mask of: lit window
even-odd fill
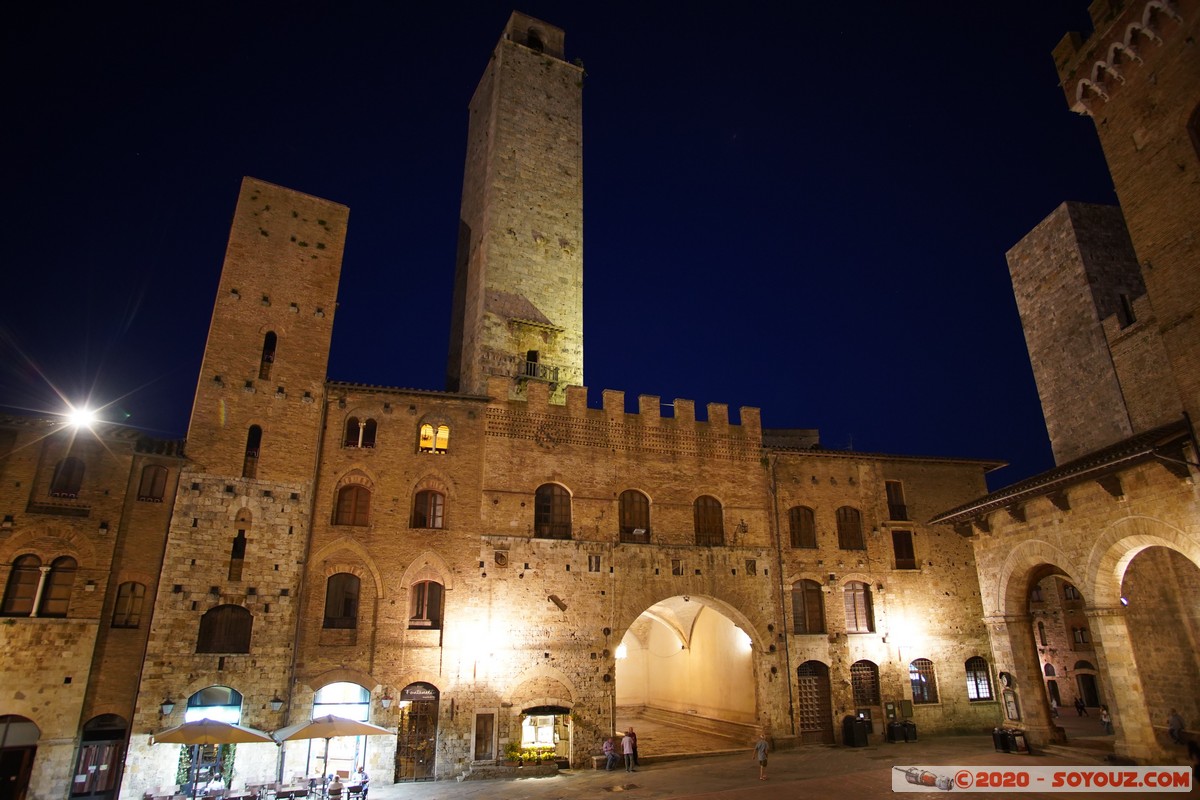
[[[967,692],[969,701],[984,701],[993,699],[990,678],[990,672],[986,660],[981,657],[971,657],[965,664],[967,684]]]
[[[415,494],[411,528],[442,529],[444,526],[444,497],[441,493],[430,490],[422,490]]]
[[[919,658],[909,664],[909,674],[914,704],[933,704],[938,702],[938,696],[933,662],[928,659]]]
[[[426,423],[420,426],[419,448],[421,452],[444,453],[448,451],[448,443],[450,432],[449,426],[444,424],[436,426]]]
[[[344,487],[338,492],[334,523],[340,525],[366,526],[369,522],[370,491],[362,486],[353,485]]]

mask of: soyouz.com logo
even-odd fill
[[[1056,766],[1012,768],[969,766],[895,766],[892,772],[892,788],[894,792],[928,792],[932,790],[978,792],[1133,792],[1138,793],[1161,792],[1189,793],[1193,784],[1190,768],[1171,766],[1132,767]]]

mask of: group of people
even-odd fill
[[[638,765],[638,757],[637,736],[633,727],[629,727],[620,741],[621,754],[623,755],[627,772],[633,772]],[[605,769],[610,771],[614,769],[614,765],[619,762],[613,737],[607,737],[603,744],[602,751],[606,759]]]
[[[335,773],[332,775],[330,780],[326,787],[327,796],[332,800],[341,798],[345,787],[341,780],[340,776]],[[369,778],[365,771],[365,768],[360,766],[357,771],[354,777],[356,782],[361,788],[362,792],[362,798],[366,799],[369,782]]]

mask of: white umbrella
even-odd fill
[[[274,740],[280,744],[286,741],[321,738],[326,741],[322,775],[326,774],[328,763],[329,739],[340,736],[390,735],[394,733],[388,729],[368,723],[330,715],[325,715],[313,719],[294,724],[278,730],[273,733]]]
[[[218,744],[257,743],[279,743],[269,734],[253,728],[206,718],[183,723],[153,736],[153,743],[167,743],[193,746]],[[197,784],[193,766],[188,772],[192,773],[193,799],[196,795]]]

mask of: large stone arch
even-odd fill
[[[1091,584],[1072,569],[1073,561],[1066,552],[1055,545],[1042,539],[1031,539],[1020,543],[1009,552],[995,580],[994,591],[990,593],[981,585],[981,596],[985,603],[984,616],[995,616],[1027,613],[1029,593],[1033,585],[1048,575],[1058,573],[1067,576],[1077,587],[1083,587],[1090,597]]]
[[[769,636],[733,603],[715,595],[678,593],[669,595],[642,599],[643,605],[636,609],[637,602],[628,603],[614,631],[614,640],[619,642],[641,616],[656,606],[675,597],[682,597],[687,602],[693,602],[711,607],[730,619],[750,637],[757,650],[760,643],[770,641]],[[672,624],[673,628],[680,629],[679,625]]]
[[[11,562],[14,557],[27,553],[38,555],[47,565],[52,560],[60,556],[73,556],[77,561],[81,570],[97,567],[94,545],[76,531],[62,529],[55,526],[39,527],[16,534],[0,548],[0,561]]]
[[[517,705],[540,706],[559,706],[570,708],[574,706],[575,700],[579,695],[578,689],[567,675],[556,668],[545,665],[537,665],[522,672],[514,679],[506,693],[505,702],[512,703],[515,709]],[[556,689],[553,684],[559,684],[563,690]]]
[[[1120,602],[1122,581],[1126,571],[1135,557],[1149,547],[1160,546],[1180,553],[1200,569],[1200,542],[1180,529],[1153,517],[1140,515],[1126,517],[1112,523],[1094,542],[1088,557],[1086,572],[1092,591],[1091,602],[1098,607],[1116,607]]]

